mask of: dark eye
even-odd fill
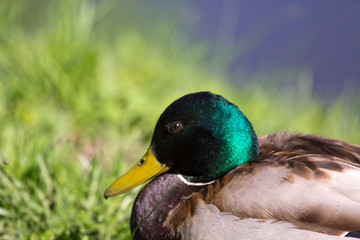
[[[166,129],[167,131],[172,133],[176,133],[182,129],[183,127],[182,123],[181,122],[173,121],[175,122],[171,122],[166,125]]]

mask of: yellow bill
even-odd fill
[[[105,199],[119,194],[125,193],[129,191],[144,182],[165,172],[169,170],[167,166],[158,162],[155,157],[152,153],[150,147],[146,154],[142,158],[132,169],[118,179],[108,187],[104,194]]]

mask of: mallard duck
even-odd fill
[[[332,239],[360,229],[360,147],[338,140],[318,136],[280,133],[265,136],[258,139],[250,122],[237,106],[231,103],[221,96],[208,92],[199,92],[186,95],[172,103],[161,115],[156,125],[151,143],[146,153],[131,170],[111,184],[104,193],[105,198],[124,193],[144,182],[153,178],[151,182],[142,189],[135,200],[131,217],[131,229],[137,239],[303,239]]]

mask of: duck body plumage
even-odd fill
[[[174,186],[168,197],[163,200],[154,212],[139,228],[136,239],[219,239],[234,236],[240,239],[331,239],[348,232],[360,230],[360,161],[360,147],[338,140],[311,135],[303,135],[283,133],[278,133],[259,138],[260,155],[257,161],[247,164],[242,164],[232,171],[209,186],[194,186],[186,184],[175,174],[165,173],[148,184],[139,194],[134,204],[131,220],[132,230],[137,226],[162,198]]]
[[[155,178],[141,190],[134,204],[131,219],[131,228],[135,239],[304,239],[335,239],[348,233],[360,230],[360,146],[329,138],[311,135],[280,133],[265,136],[258,139],[250,122],[237,106],[218,95],[207,92],[201,92],[186,95],[172,103],[162,114],[157,122],[149,149],[130,171],[114,182],[105,192],[105,198],[126,192],[145,181]]]

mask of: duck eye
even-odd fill
[[[183,124],[180,122],[174,121],[176,122],[171,122],[166,125],[166,129],[167,131],[172,133],[176,133],[182,129],[183,128]]]

